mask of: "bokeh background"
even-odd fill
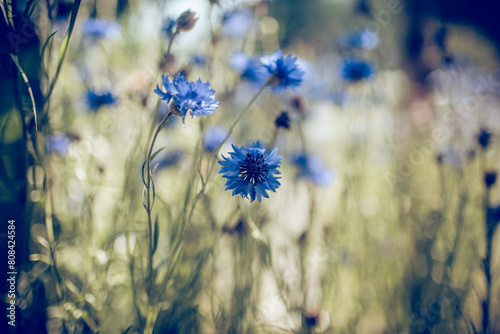
[[[500,154],[497,138],[500,128],[500,74],[498,60],[500,29],[494,1],[300,0],[244,1],[204,0],[164,1],[142,0],[28,1],[1,1],[0,36],[0,150],[1,274],[8,276],[8,220],[15,220],[16,327],[2,319],[1,333],[500,333],[498,274],[499,249],[496,228],[500,219],[500,195],[496,183]],[[180,73],[192,80],[209,81],[221,106],[211,115],[186,119],[185,127],[177,116],[160,132],[155,148],[167,147],[153,159],[155,202],[153,207],[155,252],[151,257],[153,274],[148,270],[150,240],[141,171],[153,133],[170,107],[153,92],[163,75]],[[240,147],[259,140],[282,156],[280,187],[259,203],[226,192],[217,162],[231,150],[231,143]],[[294,56],[305,74],[299,89],[276,92],[269,87],[257,98],[218,153],[213,152],[237,117],[264,83],[253,76],[261,58],[279,49]],[[175,35],[179,18],[187,9],[195,13],[195,25]],[[5,308],[9,306],[8,286],[2,278],[0,286]]]

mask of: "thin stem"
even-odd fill
[[[173,115],[170,111],[163,119],[157,129],[154,135],[150,146],[148,152],[146,160],[147,173],[146,190],[146,209],[148,217],[148,240],[149,244],[148,249],[148,268],[149,278],[148,289],[148,300],[149,306],[152,306],[153,288],[154,281],[153,264],[153,229],[151,215],[153,203],[151,199],[151,186],[152,182],[151,167],[151,158],[153,151],[155,143],[160,132],[164,127],[172,115]]]

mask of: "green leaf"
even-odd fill
[[[55,31],[48,37],[44,44],[42,48],[41,54],[41,58],[42,62],[41,61],[42,72],[47,79],[49,78],[47,71],[46,72],[44,57],[45,51],[48,45],[50,40],[57,32],[58,31]]]
[[[152,254],[153,255],[155,254],[158,244],[159,234],[158,217],[158,215],[156,215],[156,217],[154,225],[153,245]]]
[[[166,146],[164,147],[163,147],[157,150],[157,151],[153,153],[150,160],[153,161],[156,156],[162,151],[168,147]]]
[[[53,91],[55,85],[59,76],[60,72],[70,41],[75,24],[78,11],[80,6],[81,0],[75,0],[70,16],[70,20],[68,30],[61,46],[56,72],[52,82],[50,85],[49,91],[45,99],[49,99]]]
[[[15,64],[23,79],[28,88],[29,95],[31,99],[32,105],[32,109],[34,114],[35,126],[35,130],[38,131],[37,122],[37,114],[35,101],[31,86],[28,80],[28,78],[24,72],[18,61],[18,57],[12,54],[9,54],[14,63]]]

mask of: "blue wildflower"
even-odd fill
[[[231,58],[230,65],[234,69],[239,73],[241,77],[257,84],[261,85],[265,82],[266,78],[266,72],[265,68],[261,65],[259,61],[251,58],[241,52],[235,52]]]
[[[279,91],[288,87],[292,88],[294,90],[300,86],[305,73],[297,63],[297,58],[290,55],[283,56],[281,48],[269,56],[261,57],[261,62],[267,70],[268,74],[272,76],[269,80],[269,85],[274,86],[274,91]]]
[[[368,80],[374,75],[375,71],[372,64],[366,61],[353,58],[348,58],[343,60],[340,64],[339,68],[341,75],[346,81],[353,82],[358,82],[364,80]]]
[[[111,92],[107,91],[101,92],[97,92],[93,89],[89,89],[87,92],[87,105],[90,110],[96,111],[103,106],[108,105],[113,105],[116,103],[116,99],[112,94]]]
[[[193,55],[191,60],[195,65],[202,66],[206,64],[207,60],[205,56],[200,54],[196,54],[198,55]]]
[[[108,38],[115,38],[119,36],[121,32],[121,26],[116,22],[110,21],[102,19],[88,19],[83,25],[81,29],[84,35],[94,41],[101,39]]]
[[[47,138],[46,145],[46,150],[48,153],[52,153],[52,152],[56,153],[60,155],[64,155],[68,154],[69,146],[71,142],[68,136],[61,134],[53,134],[55,135],[51,135]]]
[[[297,177],[305,179],[310,181],[317,185],[324,186],[328,186],[332,184],[335,180],[335,176],[334,172],[330,169],[324,166],[320,158],[315,156],[310,156],[302,153],[300,154],[296,154],[292,159],[292,163],[296,165],[298,169]]]
[[[267,190],[271,190],[274,192],[280,185],[278,179],[275,175],[280,173],[278,169],[282,157],[277,155],[278,149],[266,152],[266,150],[259,141],[248,146],[239,148],[232,144],[234,152],[229,152],[230,158],[223,157],[224,160],[218,163],[223,166],[220,171],[227,180],[225,185],[227,190],[232,190],[232,196],[239,194],[246,199],[250,196],[251,203],[257,198],[260,203],[262,196],[268,198]]]
[[[341,47],[344,46],[348,48],[355,48],[359,49],[370,50],[374,49],[378,45],[379,39],[377,34],[374,30],[365,29],[364,30],[356,31],[348,35],[344,39],[341,43]]]
[[[215,126],[206,130],[203,136],[203,141],[205,150],[209,152],[213,152],[217,149],[228,134],[228,132],[224,127],[220,126]]]
[[[221,33],[226,36],[239,37],[244,35],[248,30],[251,20],[252,14],[247,10],[233,10],[227,12],[223,14],[222,22],[223,24],[222,28]]]
[[[216,101],[214,95],[215,91],[210,88],[210,82],[203,82],[199,79],[195,82],[191,82],[187,81],[184,75],[180,71],[171,83],[169,80],[170,75],[162,76],[163,86],[167,92],[163,92],[158,85],[154,92],[164,100],[170,103],[170,110],[173,114],[181,117],[183,122],[184,123],[187,112],[190,111],[190,116],[197,116],[208,115],[214,112],[218,107],[220,102]]]

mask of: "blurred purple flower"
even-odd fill
[[[240,37],[244,35],[247,31],[251,22],[252,14],[247,10],[233,10],[227,12],[223,14],[222,23],[222,28],[221,33],[226,36],[236,37]]]
[[[95,41],[102,39],[108,38],[109,39],[119,37],[121,32],[121,26],[116,22],[106,20],[102,19],[89,19],[83,24],[81,29],[85,37],[89,38],[90,40]]]
[[[47,153],[55,153],[59,155],[66,155],[68,152],[71,141],[70,141],[69,137],[63,134],[53,134],[48,137],[46,141],[46,149]]]

